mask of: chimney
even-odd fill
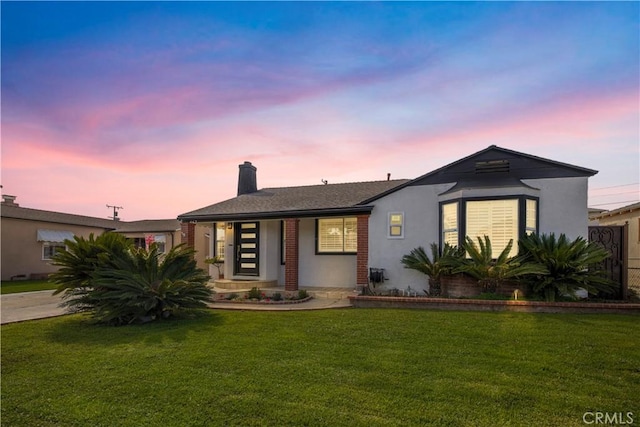
[[[250,163],[252,162],[245,161],[244,164],[239,165],[239,174],[237,195],[248,194],[253,193],[257,191],[256,171],[257,169]]]
[[[7,206],[12,206],[17,207],[20,206],[16,203],[15,202],[16,196],[8,195],[2,195],[3,200],[2,201],[2,205]]]

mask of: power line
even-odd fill
[[[608,189],[614,188],[623,187],[640,184],[640,183],[634,183],[626,184],[611,186],[607,187],[591,188],[590,189],[590,190],[595,191],[599,190]]]
[[[617,204],[630,203],[634,202],[638,202],[637,198],[636,200],[632,200],[622,201],[612,202],[596,204],[589,204],[590,207],[603,206]]]

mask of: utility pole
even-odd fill
[[[113,208],[113,216],[108,218],[115,220],[113,221],[119,221],[120,219],[118,216],[118,210],[123,209],[123,207],[119,206],[110,205],[106,204],[107,208]]]

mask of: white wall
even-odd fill
[[[454,184],[442,184],[430,186],[413,186],[402,189],[374,202],[375,207],[369,220],[369,267],[385,269],[388,280],[384,284],[385,288],[406,289],[409,285],[413,289],[426,289],[427,279],[425,275],[404,268],[399,260],[417,246],[423,246],[428,252],[431,242],[439,243],[439,203],[447,199],[463,197],[483,197],[527,194],[539,197],[539,222],[538,227],[540,233],[564,233],[571,239],[581,236],[586,237],[588,233],[587,188],[588,177],[524,180],[522,182],[534,188],[516,187],[469,189],[442,196],[437,195],[449,190]],[[404,212],[405,222],[404,239],[392,239],[387,237],[388,216],[389,212]]]
[[[299,231],[299,287],[313,286],[326,287],[355,287],[356,283],[356,255],[316,255],[315,250],[315,219],[301,219]]]
[[[374,202],[375,207],[369,219],[369,268],[385,268],[385,275],[389,280],[385,282],[384,287],[391,288],[406,289],[409,285],[413,289],[426,289],[427,279],[425,275],[404,268],[400,261],[403,256],[418,246],[424,246],[427,251],[430,243],[439,241],[439,204],[438,195],[450,188],[454,184],[441,184],[430,186],[414,186],[404,188]],[[404,212],[404,239],[387,238],[388,216],[389,212]]]
[[[566,178],[522,180],[527,185],[540,189],[539,212],[539,234],[547,234],[554,233],[558,235],[562,233],[566,234],[568,238],[574,239],[580,236],[587,238],[589,221],[587,203],[588,177],[576,177],[574,178]]]

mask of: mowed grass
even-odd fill
[[[46,280],[19,280],[15,281],[2,281],[0,284],[0,294],[7,294],[25,292],[39,291],[44,290],[56,290],[57,285],[53,283]]]
[[[413,425],[456,426],[581,426],[585,411],[632,412],[640,420],[640,317],[617,315],[570,315],[421,311],[382,309],[345,309],[301,312],[203,311],[192,317],[144,325],[117,328],[93,325],[86,316],[76,315],[2,326],[2,426],[218,426],[229,425],[306,426],[409,426]]]

